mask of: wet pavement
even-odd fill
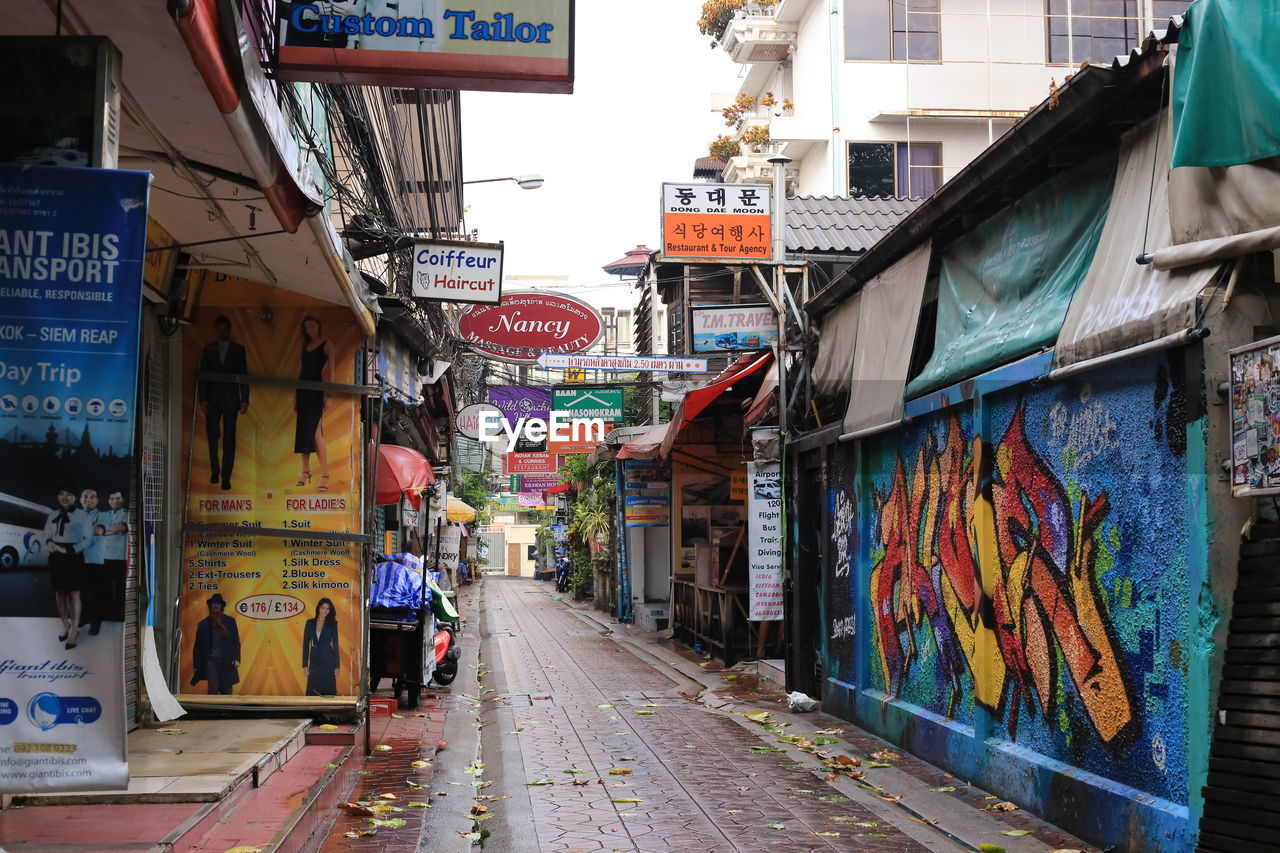
[[[615,624],[603,615],[557,596],[549,584],[494,575],[464,594],[464,662],[456,683],[424,697],[424,707],[374,727],[383,749],[370,757],[353,796],[403,809],[380,815],[393,821],[373,834],[347,836],[373,829],[369,815],[339,817],[322,848],[326,851],[484,850],[495,853],[542,851],[975,851],[988,844],[1015,853],[1094,849],[924,762],[886,750],[887,745],[847,723],[819,713],[788,714],[780,686],[751,674],[750,665],[727,670],[681,647]],[[448,739],[448,748],[436,754],[441,737]]]

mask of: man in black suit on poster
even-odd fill
[[[211,469],[210,483],[221,483],[222,490],[230,490],[235,457],[237,417],[247,411],[249,403],[249,387],[247,383],[209,380],[200,380],[198,384],[199,407],[205,418]],[[248,374],[245,347],[230,340],[231,324],[229,317],[219,315],[214,322],[216,340],[204,346],[199,363],[199,372],[233,374],[241,377]],[[221,461],[218,452],[218,443],[220,436],[222,440]]]

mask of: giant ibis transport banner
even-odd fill
[[[127,788],[124,667],[124,596],[128,562],[129,485],[135,432],[140,310],[147,221],[148,173],[127,171],[0,165],[0,452],[0,703],[0,792],[13,793]]]

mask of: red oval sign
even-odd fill
[[[460,315],[457,322],[458,335],[478,353],[492,359],[521,364],[533,364],[541,353],[576,353],[587,349],[599,339],[604,330],[603,320],[593,307],[573,297],[550,291],[519,291],[504,293],[498,305],[474,305]]]

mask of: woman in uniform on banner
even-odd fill
[[[327,448],[323,432],[322,418],[326,407],[325,391],[311,389],[297,389],[295,399],[296,424],[295,450],[301,457],[301,472],[295,486],[307,486],[312,480],[310,460],[314,452],[320,471],[320,482],[316,491],[327,492],[330,486]],[[299,380],[314,382],[329,382],[332,369],[327,348],[328,342],[323,336],[322,324],[315,316],[307,315],[302,319],[301,330],[303,341],[300,356]]]
[[[85,562],[84,553],[94,542],[93,525],[87,513],[76,506],[76,489],[69,485],[61,485],[57,491],[57,508],[50,512],[43,531],[46,546],[48,550],[48,569],[55,596],[56,608],[64,630],[57,639],[64,642],[67,650],[77,646],[82,605],[81,593],[85,585]]]
[[[338,629],[336,616],[332,602],[329,598],[321,598],[316,607],[315,615],[305,623],[302,651],[302,668],[307,677],[306,695],[332,696],[337,694],[336,679],[340,664],[338,644]]]

